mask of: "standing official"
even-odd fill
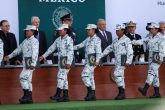
[[[160,23],[159,21],[159,26],[160,34],[164,40],[165,38],[165,22],[161,21]]]
[[[124,72],[125,68],[129,66],[132,62],[133,56],[133,52],[131,40],[126,36],[124,35],[125,31],[125,26],[124,24],[118,25],[120,24],[116,25],[116,34],[118,38],[117,38],[113,41],[111,45],[110,45],[104,50],[102,56],[100,57],[103,57],[107,55],[108,54],[113,51],[115,56],[115,69],[114,73],[115,81],[118,87],[119,91],[118,97],[117,95],[115,98],[116,100],[120,100],[125,99],[125,87],[124,76]]]
[[[43,55],[46,51],[47,49],[47,41],[45,32],[44,32],[39,29],[40,23],[40,18],[36,16],[33,16],[31,19],[31,21],[32,25],[36,26],[38,33],[38,34],[34,37],[38,39],[39,43],[39,56]],[[43,63],[45,62],[41,62],[39,63]]]
[[[31,25],[27,25],[26,29],[24,29],[26,34],[26,38],[27,37],[12,53],[4,58],[5,60],[6,61],[22,53],[23,59],[23,69],[19,77],[22,89],[23,89],[24,93],[23,97],[19,99],[19,100],[21,104],[28,103],[33,103],[32,96],[32,75],[36,65],[38,58],[39,44],[38,40],[34,37],[37,33],[36,26]]]
[[[68,25],[66,24],[62,24],[57,30],[59,33],[60,37],[57,38],[54,42],[48,49],[40,58],[40,61],[44,59],[49,55],[56,50],[57,50],[58,54],[58,64],[59,70],[57,76],[57,89],[55,95],[50,97],[51,100],[61,101],[65,101],[63,102],[69,101],[68,90],[68,75],[73,59],[74,52],[73,51],[73,41],[71,37],[67,34],[68,32]],[[66,57],[66,60],[64,66],[63,68],[61,64],[64,63],[62,59],[64,59],[62,58]],[[63,97],[60,96],[62,91],[63,91]]]
[[[129,21],[127,24],[127,31],[126,36],[129,37],[131,41],[133,40],[137,40],[141,39],[141,36],[139,34],[135,33],[136,29],[136,23],[132,21]],[[134,53],[133,61],[139,61],[140,57],[142,59],[144,59],[144,50],[143,45],[132,45]]]
[[[88,37],[81,43],[75,46],[74,45],[74,50],[81,49],[79,48],[85,47],[85,66],[81,74],[82,79],[84,83],[87,88],[88,92],[87,91],[87,96],[85,98],[86,101],[89,101],[96,100],[95,91],[95,87],[94,74],[94,70],[96,66],[91,64],[90,59],[91,61],[90,55],[92,55],[93,54],[95,58],[94,58],[93,62],[98,61],[100,59],[101,53],[102,52],[101,49],[101,41],[99,37],[97,36],[95,32],[97,28],[97,26],[93,24],[88,24],[86,30],[87,28],[87,31]]]
[[[1,27],[0,34],[0,38],[2,39],[4,46],[3,45],[4,56],[9,55],[7,54],[11,54],[11,52],[15,50],[17,48],[17,44],[15,36],[13,33],[9,32],[10,28],[9,22],[6,20],[2,20],[0,23],[0,29]],[[18,61],[18,57],[14,57],[16,58],[13,58],[6,62],[6,61],[4,62],[6,66],[8,64],[12,65],[16,65],[14,64],[19,63],[20,65],[20,61]]]
[[[103,52],[107,46],[108,47],[111,43],[112,45],[112,36],[111,32],[107,31],[106,28],[106,21],[103,19],[99,19],[97,23],[98,30],[96,34],[97,34],[97,35],[101,40],[101,46]],[[109,60],[114,57],[113,52],[112,52],[108,55],[110,56],[105,56],[104,59],[103,57],[101,61],[104,63],[105,62],[110,62],[106,60]],[[110,59],[106,58],[109,57],[110,57]]]

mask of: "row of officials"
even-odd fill
[[[3,46],[4,52],[4,56],[8,55],[9,54],[15,49],[17,48],[17,42],[14,34],[10,32],[9,33],[10,26],[8,21],[6,20],[2,20],[0,23],[0,29],[1,27],[0,33],[0,37],[2,40],[4,44],[4,48]],[[107,31],[106,28],[106,23],[104,19],[99,19],[97,23],[97,35],[101,40],[101,45],[102,51],[105,50],[106,47],[112,43],[112,36],[111,32]],[[40,21],[39,17],[35,16],[34,15],[31,19],[31,21],[32,25],[36,26],[38,31],[38,33],[35,37],[39,40],[39,56],[46,52],[48,46],[47,44],[47,40],[46,35],[44,31],[40,30],[39,25],[40,27]],[[140,45],[133,45],[134,55],[133,61],[148,61],[148,50],[146,46]],[[76,30],[72,27],[72,20],[70,16],[70,14],[68,14],[61,17],[61,22],[69,25],[69,36],[71,36],[74,42],[74,45],[78,44],[77,40],[78,38]],[[136,33],[136,23],[132,21],[130,21],[124,24],[128,25],[127,26],[126,37],[127,35],[130,39],[131,40],[138,40],[142,38],[139,34]],[[11,65],[17,65],[22,64],[22,60],[21,57],[17,56],[17,57],[10,59],[9,62],[5,62],[4,64],[6,65],[10,64]],[[75,58],[75,62],[77,63],[81,63],[84,58],[84,52],[74,51]],[[114,61],[114,54],[112,51],[109,55],[105,56],[102,60],[103,64],[105,62],[109,62]],[[53,55],[52,53],[48,58],[48,60],[51,60],[53,64],[57,64],[57,54],[56,50]],[[160,30],[162,34],[164,34],[165,28],[165,24],[164,22],[160,22]],[[55,32],[52,39],[53,39],[53,41],[59,37],[58,33],[56,32]],[[42,60],[41,64],[45,63]],[[149,25],[150,23],[146,24]],[[146,28],[147,30],[147,25]]]

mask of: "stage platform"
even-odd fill
[[[46,103],[50,101],[49,97],[55,93],[56,87],[57,72],[58,70],[57,65],[43,65],[39,68],[38,68],[34,71],[33,78],[33,99],[35,103],[39,103],[42,102]],[[1,68],[0,71],[0,103],[3,104],[15,104],[19,103],[18,99],[23,95],[22,89],[21,89],[19,81],[19,75],[23,67],[19,66],[6,66],[5,68]],[[97,99],[101,100],[114,99],[114,97],[118,94],[118,90],[116,85],[113,79],[113,74],[110,72],[112,72],[114,68],[113,64],[105,64],[102,66],[98,66],[95,70],[96,91],[96,95]],[[129,98],[145,98],[137,91],[138,87],[143,86],[145,82],[147,76],[148,66],[147,64],[139,64],[132,66],[128,67],[125,71],[126,93],[126,97]],[[87,90],[82,81],[81,77],[81,73],[83,69],[83,65],[79,64],[76,64],[76,67],[74,67],[70,70],[69,75],[69,95],[71,100],[74,101],[84,100],[84,98],[86,95]],[[165,67],[163,64],[160,68],[160,81],[161,85],[160,88],[160,92],[162,96],[165,96]],[[148,95],[149,96],[153,94],[153,89],[152,85],[149,89],[147,96]]]

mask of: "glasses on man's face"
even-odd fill
[[[10,27],[10,25],[4,25],[4,27]]]

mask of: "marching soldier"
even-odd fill
[[[131,42],[133,40],[137,40],[141,39],[141,36],[139,34],[135,33],[136,29],[136,23],[132,21],[129,21],[127,24],[127,31],[126,36],[130,38]],[[132,45],[134,53],[133,61],[139,61],[139,59],[144,59],[144,50],[143,45]]]
[[[96,59],[97,63],[100,58],[102,50],[101,52],[101,42],[100,38],[96,36],[96,32],[95,32],[97,28],[98,27],[94,24],[88,24],[86,30],[87,28],[87,33],[89,37],[88,37],[81,43],[75,46],[74,45],[74,50],[81,49],[79,48],[85,47],[85,66],[81,74],[82,79],[84,83],[87,88],[87,92],[88,91],[86,98],[85,96],[85,101],[91,101],[96,100],[95,93],[95,87],[94,74],[94,70],[96,66],[94,64]]]
[[[36,28],[36,26],[31,25],[27,25],[26,29],[24,29],[26,33],[26,37],[27,37],[19,46],[19,47],[14,50],[10,55],[6,56],[5,56],[4,60],[6,61],[22,53],[23,57],[23,69],[21,73],[19,78],[20,80],[21,85],[23,89],[24,93],[23,97],[19,99],[20,103],[22,104],[29,103],[33,103],[32,96],[32,74],[35,68],[37,61],[38,58],[39,44],[38,40],[34,37],[37,33]]]
[[[115,68],[114,75],[117,86],[118,86],[119,92],[118,96],[115,97],[116,100],[120,100],[125,99],[125,87],[124,76],[124,72],[125,68],[129,66],[132,62],[133,56],[133,52],[131,40],[126,36],[124,35],[125,31],[125,25],[123,24],[119,25],[118,23],[116,26],[116,33],[118,37],[119,38],[117,38],[113,41],[111,45],[110,45],[104,50],[102,55],[101,58],[105,56],[111,52],[113,51],[115,55],[115,60],[116,60],[115,64]],[[96,62],[97,64],[99,63],[97,62]]]
[[[60,32],[59,33],[60,37],[58,37],[45,53],[40,57],[40,61],[44,59],[48,56],[53,52],[56,50],[57,50],[58,54],[58,64],[59,70],[57,76],[57,89],[55,95],[50,97],[51,100],[62,101],[67,102],[65,101],[69,101],[68,90],[68,78],[67,76],[69,72],[73,59],[74,52],[73,51],[73,41],[71,37],[67,34],[68,30],[68,26],[67,24],[63,24],[56,30]],[[62,90],[63,92],[63,97],[60,97]],[[66,60],[63,59],[66,58]]]
[[[154,92],[153,96],[150,96],[150,98],[158,98],[160,97],[159,88],[160,87],[159,76],[158,72],[159,68],[162,63],[165,56],[165,40],[163,39],[158,31],[159,29],[159,25],[155,23],[151,23],[151,25],[149,25],[149,28],[150,36],[149,36],[144,39],[140,40],[133,40],[132,43],[136,45],[137,44],[141,44],[142,46],[143,42],[146,42],[148,46],[149,50],[149,67],[147,79],[144,87],[142,88],[138,88],[139,92],[144,96],[146,96],[147,92],[147,91],[152,83],[153,83],[154,89],[155,92]]]

